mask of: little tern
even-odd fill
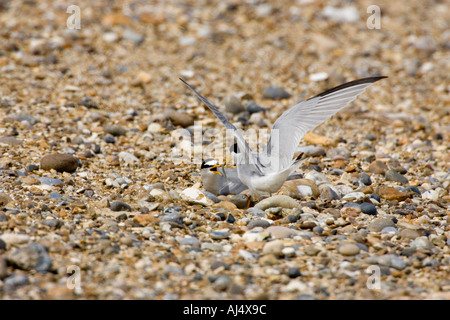
[[[242,183],[238,176],[237,169],[233,168],[225,168],[222,166],[220,166],[218,161],[214,159],[206,159],[202,164],[200,169],[202,184],[205,190],[214,194],[219,195],[238,194],[249,188]]]
[[[286,111],[276,120],[271,129],[271,134],[267,144],[262,152],[253,152],[244,138],[233,124],[229,122],[219,110],[184,80],[180,79],[216,116],[234,136],[236,140],[236,151],[234,155],[238,176],[242,183],[249,187],[251,197],[259,197],[264,194],[271,194],[277,192],[292,173],[294,173],[301,164],[299,157],[293,159],[297,147],[304,135],[315,128],[345,107],[367,88],[377,81],[388,77],[384,76],[375,76],[352,81],[325,91],[309,99],[296,104]]]

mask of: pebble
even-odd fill
[[[403,229],[400,233],[401,238],[404,239],[415,239],[421,235],[418,231],[409,229]]]
[[[246,109],[245,108],[237,97],[233,96],[227,96],[224,102],[225,106],[225,111],[233,114],[237,114],[242,112]]]
[[[0,235],[0,239],[4,241],[8,246],[15,246],[15,245],[27,243],[30,239],[29,235],[24,234],[8,233],[4,233]]]
[[[360,192],[350,192],[342,197],[342,200],[349,201],[358,201],[363,199],[367,196],[364,193]]]
[[[321,173],[314,170],[312,171],[310,171],[305,174],[304,179],[312,180],[319,188],[321,184],[330,184],[330,182],[328,178],[322,173]]]
[[[422,199],[427,200],[437,201],[439,198],[439,193],[435,190],[428,190],[422,193]]]
[[[296,149],[296,153],[299,152],[303,152],[305,157],[319,157],[324,156],[326,155],[326,151],[323,147],[317,146],[307,146],[305,147],[299,147]]]
[[[201,245],[201,249],[204,250],[221,251],[223,251],[223,245],[216,243],[208,243],[203,242]]]
[[[382,186],[380,186],[377,191],[377,193],[380,197],[381,198],[388,200],[393,200],[402,201],[408,198],[408,194],[407,194],[403,192],[399,191],[392,187]]]
[[[249,208],[245,211],[253,216],[258,217],[265,217],[266,215],[265,211],[264,211],[261,209],[255,207],[251,207]]]
[[[286,227],[280,226],[270,226],[266,229],[267,233],[268,231],[272,237],[273,238],[278,239],[289,238],[295,235],[295,231],[292,229]]]
[[[210,237],[214,240],[218,240],[227,239],[229,236],[228,232],[214,231],[210,233]]]
[[[281,257],[282,255],[282,251],[284,247],[283,242],[279,240],[275,240],[266,243],[263,248],[263,254],[268,255],[268,254],[272,254],[276,256],[277,257]]]
[[[110,205],[110,209],[113,211],[132,211],[132,210],[131,206],[123,202],[119,201],[113,201]]]
[[[38,177],[39,182],[44,185],[56,186],[57,185],[64,186],[65,184],[62,180],[58,179],[51,178],[45,177]]]
[[[384,254],[386,255],[377,256],[369,258],[369,263],[378,264],[382,266],[384,266],[394,268],[398,270],[403,270],[407,265],[406,261],[405,261],[400,257],[396,255],[392,254]]]
[[[132,42],[137,46],[141,44],[144,40],[144,35],[136,32],[130,29],[125,29],[123,33],[122,34],[122,38],[128,40]]]
[[[79,164],[79,160],[70,154],[52,154],[45,156],[41,159],[40,166],[41,170],[49,170],[53,169],[59,172],[69,172],[69,173],[73,172],[78,168]]]
[[[194,121],[193,117],[189,114],[188,113],[174,110],[171,109],[165,113],[168,119],[170,119],[174,126],[180,126],[186,128],[194,125]]]
[[[236,195],[232,195],[229,199],[230,202],[234,204],[237,208],[242,209],[243,209],[247,208],[249,196],[245,194],[238,194]]]
[[[289,278],[293,279],[298,277],[302,276],[300,269],[296,267],[290,267],[288,270],[288,274]]]
[[[118,154],[118,156],[119,160],[127,164],[132,164],[139,163],[140,161],[137,157],[130,153],[125,151],[123,151]]]
[[[420,236],[422,237],[418,237],[412,241],[411,240],[410,247],[417,250],[429,249],[432,249],[434,246],[428,239],[426,236]]]
[[[8,204],[13,202],[13,200],[10,196],[3,192],[0,192],[0,206],[4,206],[8,205]]]
[[[327,152],[327,157],[331,158],[333,160],[340,159],[347,160],[349,159],[351,154],[349,150],[347,148],[343,147],[337,147],[335,148],[329,149]]]
[[[25,247],[21,248],[17,248],[13,251],[7,256],[8,263],[12,265],[17,268],[25,270],[35,270],[39,272],[45,272],[49,271],[52,265],[52,260],[47,251],[47,248],[41,244],[37,243],[32,243]]]
[[[247,112],[251,114],[259,112],[263,112],[267,110],[258,105],[253,101],[249,101],[246,105],[245,108]]]
[[[284,195],[277,195],[270,197],[263,200],[259,202],[255,205],[255,208],[262,210],[266,210],[266,209],[275,207],[290,208],[290,209],[295,208],[300,208],[300,204],[294,199],[288,196]]]
[[[12,146],[21,146],[23,142],[23,141],[18,139],[14,137],[1,137],[0,140],[0,144],[4,144]]]
[[[409,182],[408,179],[401,174],[391,169],[390,169],[386,171],[385,175],[385,179],[388,181],[392,181],[399,182],[402,184],[406,184]]]
[[[360,206],[361,212],[370,215],[377,215],[377,209],[373,204],[364,202],[365,203],[361,203]]]
[[[122,136],[126,135],[127,131],[126,129],[119,125],[104,125],[103,128],[104,131],[114,136]]]
[[[198,189],[194,188],[190,187],[192,188],[186,188],[186,189],[182,191],[180,195],[182,199],[190,203],[203,205],[204,206],[211,206],[215,203],[211,200],[203,193]]]
[[[372,182],[370,176],[371,175],[367,175],[369,174],[362,172],[364,173],[361,173],[359,177],[359,181],[363,183],[364,185],[368,186],[372,184]]]
[[[379,160],[374,160],[369,166],[369,171],[372,173],[376,174],[380,174],[384,175],[388,169],[387,165],[383,162]]]
[[[263,99],[270,99],[275,100],[288,99],[292,96],[282,88],[280,87],[269,87],[263,90]]]
[[[270,224],[267,220],[257,219],[259,220],[254,220],[250,221],[247,225],[247,228],[250,230],[256,227],[259,227],[266,228],[270,226]]]
[[[325,201],[338,200],[340,199],[339,193],[335,191],[331,186],[327,185],[322,189],[322,190],[320,194],[320,198]]]
[[[324,72],[320,72],[318,73],[314,73],[309,75],[309,80],[315,82],[323,81],[324,80],[328,79],[329,76],[328,73]]]
[[[389,227],[395,227],[395,223],[392,217],[380,217],[375,220],[368,225],[368,229],[373,232],[381,232],[384,228]]]
[[[28,276],[23,274],[14,274],[4,279],[4,289],[2,289],[6,292],[15,291],[18,287],[26,285],[29,285],[30,283]]]
[[[357,255],[360,251],[360,249],[358,245],[351,243],[347,243],[341,245],[338,250],[340,254],[344,255],[345,256],[352,256]]]

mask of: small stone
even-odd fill
[[[314,245],[309,245],[305,247],[304,250],[305,253],[310,256],[315,256],[320,252],[320,248]]]
[[[30,238],[29,236],[25,234],[8,233],[4,233],[0,235],[0,239],[4,241],[8,246],[12,246],[20,244],[23,244],[28,242]]]
[[[175,126],[180,126],[184,128],[190,127],[190,126],[194,125],[194,120],[192,116],[185,112],[183,112],[175,110],[170,110],[166,112],[166,115],[169,120],[170,119]]]
[[[408,194],[399,191],[392,187],[382,186],[380,186],[377,192],[380,197],[387,200],[393,200],[402,201],[408,198]]]
[[[210,233],[210,237],[214,240],[218,240],[227,239],[229,237],[228,232],[214,231]]]
[[[113,211],[132,211],[132,210],[131,206],[123,202],[119,201],[115,201],[110,204],[110,209]]]
[[[44,272],[49,271],[52,265],[52,258],[48,255],[47,248],[41,244],[33,243],[23,248],[17,248],[7,256],[8,263],[18,268],[25,270],[35,270],[40,272]]]
[[[4,279],[4,291],[7,292],[15,291],[18,287],[30,284],[30,282],[27,275],[21,274],[14,274]]]
[[[241,102],[237,97],[233,96],[230,96],[226,98],[224,103],[225,105],[225,111],[233,114],[237,114],[243,112],[245,109]]]
[[[23,141],[18,139],[14,137],[4,137],[0,138],[0,144],[3,144],[11,146],[21,146],[23,142]]]
[[[435,190],[428,190],[422,193],[422,199],[426,200],[430,200],[435,201],[439,199],[439,193]]]
[[[263,254],[267,255],[272,254],[277,257],[281,257],[282,255],[282,251],[284,247],[283,242],[282,242],[279,240],[274,240],[276,241],[271,241],[266,243],[263,248]]]
[[[380,217],[369,224],[368,229],[373,232],[379,232],[385,228],[388,227],[395,227],[395,223],[392,217]]]
[[[118,156],[119,160],[128,164],[132,164],[139,163],[140,161],[137,157],[130,153],[125,151],[123,151],[118,154]]]
[[[293,279],[294,278],[300,277],[302,275],[300,269],[296,267],[292,267],[288,269],[288,274],[289,278]]]
[[[326,151],[323,147],[313,146],[308,146],[304,147],[300,147],[296,149],[296,152],[303,152],[305,157],[317,157],[324,156],[326,155]]]
[[[260,209],[255,207],[250,207],[245,211],[253,216],[258,217],[265,217],[266,215],[265,211],[264,211]]]
[[[361,203],[360,206],[361,212],[370,215],[377,215],[377,209],[373,204],[369,203]]]
[[[236,220],[232,214],[230,212],[227,216],[226,221],[228,223],[233,224]]]
[[[327,152],[327,157],[332,158],[330,159],[335,160],[340,159],[345,160],[349,159],[351,154],[349,150],[347,148],[343,147],[338,147],[330,149]]]
[[[278,207],[287,208],[291,209],[294,208],[300,208],[300,204],[294,199],[288,196],[284,195],[277,195],[270,197],[263,200],[256,204],[255,207],[256,208],[263,210],[265,210],[269,208]]]
[[[223,268],[225,270],[230,270],[230,266],[226,263],[222,261],[218,260],[216,260],[211,263],[211,270],[215,270],[219,268]]]
[[[345,256],[353,256],[359,253],[360,251],[360,247],[355,244],[351,243],[348,243],[341,245],[338,250],[340,254],[344,255]]]
[[[372,184],[372,182],[370,176],[368,174],[363,172],[364,173],[361,173],[359,177],[359,181],[363,183],[364,185],[368,186]]]
[[[280,226],[270,226],[265,230],[271,234],[272,238],[278,239],[289,238],[295,235],[295,231],[292,229],[286,227]]]
[[[330,6],[326,6],[322,11],[322,15],[326,18],[339,23],[355,23],[359,21],[360,20],[360,16],[357,8],[353,6],[349,6],[341,8],[337,8]]]
[[[61,185],[59,186],[64,186],[65,184],[62,180],[58,179],[51,178],[47,177],[39,177],[38,179],[40,183],[40,184],[54,186]]]
[[[114,136],[122,136],[126,135],[127,130],[121,126],[119,125],[105,125],[104,127],[103,125],[103,130],[108,133]]]
[[[389,169],[385,174],[385,179],[388,181],[392,181],[399,182],[403,184],[407,184],[408,183],[408,179],[401,174],[391,169]]]
[[[5,193],[1,192],[0,195],[0,206],[5,206],[14,201],[10,196]]]
[[[324,72],[320,72],[318,73],[314,73],[309,75],[309,77],[310,81],[317,82],[322,81],[328,79],[329,76],[328,73]]]
[[[291,95],[282,88],[280,87],[269,87],[263,90],[263,99],[269,99],[276,100],[287,99],[291,97]]]
[[[407,229],[403,229],[400,233],[401,238],[404,239],[415,239],[421,236],[421,234],[416,230]]]
[[[383,162],[379,160],[374,160],[369,166],[369,170],[371,173],[378,174],[382,174],[384,175],[388,169],[387,165]]]
[[[428,249],[432,249],[434,246],[428,239],[426,236],[422,236],[417,238],[410,243],[410,247],[415,249],[418,250]]]
[[[325,201],[337,200],[341,199],[340,198],[339,194],[332,189],[333,188],[328,185],[326,185],[322,190],[320,196],[321,199]]]
[[[258,105],[253,101],[249,101],[246,105],[245,108],[247,112],[251,114],[259,112],[265,111],[265,109]]]
[[[41,183],[37,177],[29,175],[30,176],[23,176],[19,178],[20,182],[25,185],[37,185],[41,184]]]
[[[182,191],[180,195],[182,199],[190,203],[196,204],[200,204],[204,206],[211,206],[215,203],[211,200],[204,194],[198,189],[192,187],[190,188],[186,188],[186,189]]]
[[[41,170],[49,170],[53,169],[59,172],[69,172],[69,173],[73,172],[78,168],[79,164],[79,160],[70,154],[52,154],[45,156],[41,159],[40,166]]]
[[[132,42],[137,46],[141,44],[144,40],[144,35],[136,32],[130,29],[126,29],[122,34],[122,38],[123,38]]]
[[[254,220],[250,221],[247,225],[247,228],[250,230],[256,227],[259,227],[266,228],[270,226],[270,224],[267,220],[257,219],[259,220]]]
[[[244,209],[247,208],[248,204],[249,196],[241,193],[242,194],[232,195],[229,199],[229,201],[233,203],[236,207],[240,209]]]

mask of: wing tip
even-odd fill
[[[374,83],[382,79],[387,78],[389,77],[387,76],[371,76],[373,77],[368,77],[355,80],[345,83],[325,91],[307,100],[309,100],[318,97],[322,97],[334,92],[347,88],[358,85],[368,83]]]

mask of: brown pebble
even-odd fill
[[[41,159],[40,166],[41,170],[49,170],[53,169],[59,172],[74,172],[78,167],[78,159],[73,156],[69,154],[52,154],[45,156]]]
[[[399,191],[392,187],[382,186],[380,186],[377,191],[377,194],[382,198],[388,200],[393,200],[402,201],[408,198],[408,194]]]
[[[387,165],[383,162],[379,160],[374,160],[369,166],[369,170],[371,173],[378,174],[385,174],[385,173],[388,169]]]

